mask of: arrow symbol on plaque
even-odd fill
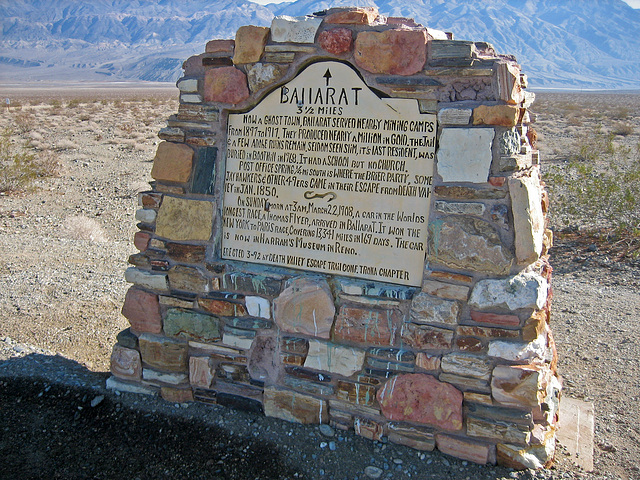
[[[329,69],[327,69],[327,70],[323,76],[326,80],[326,86],[330,85],[329,84],[330,78],[332,78],[332,76]]]

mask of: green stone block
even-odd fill
[[[177,308],[172,308],[167,311],[164,321],[164,331],[166,335],[191,340],[202,341],[207,342],[216,341],[221,338],[220,325],[220,320],[216,317],[188,310]]]

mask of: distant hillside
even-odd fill
[[[214,38],[232,38],[239,26],[248,24],[268,26],[275,15],[299,16],[339,5],[377,5],[383,15],[411,17],[426,26],[453,32],[456,39],[483,40],[492,43],[499,52],[515,54],[534,86],[560,88],[639,89],[640,82],[640,13],[620,0],[415,0],[408,2],[393,0],[307,0],[263,6],[244,0],[157,0],[77,2],[73,0],[20,0],[0,4],[0,80],[4,83],[43,80],[111,80],[136,79],[174,82],[180,75],[182,61],[192,54],[202,52],[207,41]]]

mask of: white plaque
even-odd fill
[[[309,66],[289,83],[274,90],[249,112],[230,114],[228,118],[223,217],[222,258],[267,264],[420,287],[422,281],[435,150],[436,115],[420,113],[416,100],[379,98],[348,65],[336,62],[319,62]]]

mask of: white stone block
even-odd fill
[[[266,299],[262,297],[254,296],[246,296],[245,299],[245,304],[248,312],[250,316],[263,318],[270,319],[271,315],[270,302]]]
[[[167,275],[160,274],[156,274],[140,270],[134,267],[129,267],[125,272],[125,280],[130,283],[156,290],[161,290],[165,291],[168,290]]]
[[[248,350],[252,347],[253,340],[252,338],[242,337],[232,334],[228,333],[224,333],[223,336],[222,342],[226,345],[238,348],[244,350]]]
[[[436,210],[441,213],[450,214],[471,215],[482,216],[486,209],[485,205],[483,203],[473,202],[459,202],[437,201],[436,200],[435,205]]]
[[[120,380],[112,376],[107,379],[106,384],[107,389],[121,392],[125,392],[139,394],[156,395],[159,389],[145,385],[128,383]]]
[[[538,259],[542,252],[545,227],[545,221],[542,209],[542,191],[538,169],[531,170],[531,175],[518,178],[510,178],[508,182],[511,200],[514,223],[516,257],[519,264],[529,264],[534,262]]]
[[[157,212],[152,209],[138,209],[135,214],[135,219],[143,223],[154,223],[157,216]]]
[[[143,370],[142,377],[144,380],[152,382],[159,382],[167,384],[176,385],[180,385],[188,382],[188,378],[187,374],[181,373],[166,373],[144,368]]]
[[[283,16],[274,17],[271,26],[271,39],[275,42],[308,43],[314,43],[316,33],[322,21],[322,17],[308,17],[310,16],[297,17]]]
[[[194,78],[192,79],[183,79],[178,81],[177,85],[180,91],[186,93],[196,93],[198,90],[198,80]]]
[[[502,359],[514,362],[527,361],[544,360],[547,352],[547,336],[543,333],[530,343],[512,342],[498,340],[489,342],[488,356]]]
[[[444,182],[457,182],[486,183],[489,175],[492,159],[492,144],[496,131],[492,128],[444,128],[440,136],[437,157],[437,171],[442,177]]]
[[[503,279],[489,279],[479,281],[473,289],[469,301],[470,307],[478,310],[495,309],[517,310],[522,308],[541,309],[546,303],[548,291],[547,280],[532,271]]]
[[[303,367],[318,370],[322,370],[348,377],[361,370],[363,366],[365,358],[365,351],[354,348],[339,346],[315,340],[309,340],[309,351]]]
[[[181,94],[180,98],[183,103],[202,103],[203,99],[201,95],[197,94]]]
[[[438,112],[437,117],[438,123],[441,125],[468,125],[470,121],[472,113],[472,109],[464,108],[443,108]]]

